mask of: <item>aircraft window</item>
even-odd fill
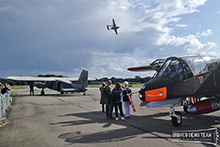
[[[183,57],[182,59],[187,63],[191,70],[194,76],[195,75],[196,75],[207,72],[208,70],[208,68],[205,61],[204,60],[204,59],[199,56],[192,56],[190,57]]]
[[[191,78],[193,75],[190,69],[183,60],[182,63],[183,69],[184,71],[185,79]]]
[[[170,59],[166,61],[160,71],[158,72],[157,77],[162,77],[162,76],[164,73],[166,69],[169,65],[172,60]]]
[[[204,56],[203,58],[207,64],[208,68],[208,70],[212,70],[216,69],[219,64],[219,59],[215,57],[209,56]]]
[[[180,64],[179,60],[175,59],[170,59],[166,61],[157,76],[157,77],[161,77],[162,76],[167,78],[171,78],[179,81],[182,81],[184,77],[183,70],[181,63]]]

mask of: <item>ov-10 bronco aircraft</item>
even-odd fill
[[[114,19],[112,19],[113,24],[111,25],[107,25],[107,29],[110,30],[110,29],[115,31],[116,35],[118,34],[117,29],[120,27],[118,26],[117,26]]]
[[[180,126],[182,122],[182,116],[180,112],[175,112],[174,106],[183,106],[185,113],[191,113],[200,114],[207,113],[219,110],[220,108],[220,59],[216,57],[212,56],[190,55],[191,56],[175,57],[170,57],[166,59],[158,59],[153,62],[148,66],[132,67],[127,70],[136,72],[145,71],[155,70],[156,72],[152,79],[143,85],[139,92],[139,97],[142,101],[146,102],[147,107],[170,106],[170,116],[172,119],[172,124],[175,126]]]
[[[88,83],[88,71],[84,70],[83,69],[78,80],[74,78],[70,78],[52,77],[7,77],[7,79],[10,79],[20,81],[26,81],[31,83],[32,81],[33,85],[39,88],[42,88],[41,95],[43,95],[45,94],[44,89],[47,88],[60,92],[62,94],[64,94],[64,92],[84,92],[85,95],[86,88]]]

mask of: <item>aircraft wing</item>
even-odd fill
[[[19,81],[31,81],[36,82],[34,81],[38,82],[36,81],[43,81],[41,82],[46,81],[60,81],[64,82],[69,83],[72,81],[76,81],[78,80],[78,76],[77,78],[71,77],[67,78],[53,77],[33,77],[17,76],[10,76],[8,77],[7,78],[7,79]],[[95,80],[95,78],[89,78],[89,80]]]
[[[112,19],[113,23],[113,26],[116,26],[115,21],[116,20]]]
[[[64,78],[50,77],[27,77],[21,76],[23,77],[19,76],[11,76],[6,78],[9,79],[19,81],[34,81],[32,82],[37,81],[65,81],[63,82],[70,81],[76,81],[79,79],[77,78]]]
[[[55,80],[62,83],[65,83],[72,84],[71,80],[63,79],[62,80],[60,79]]]
[[[45,77],[25,77],[21,76],[23,77],[19,76],[11,76],[6,78],[9,79],[19,81],[57,81],[53,78]]]
[[[117,29],[114,29],[114,30],[117,36],[117,33],[118,35]]]

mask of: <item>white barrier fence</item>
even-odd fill
[[[6,110],[11,104],[11,100],[10,93],[4,93],[6,94],[1,95],[3,94],[0,94],[0,121],[7,119],[6,118]]]

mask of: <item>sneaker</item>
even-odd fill
[[[123,117],[121,117],[121,120],[125,120],[125,118]]]
[[[118,118],[114,119],[117,121],[120,119]]]

